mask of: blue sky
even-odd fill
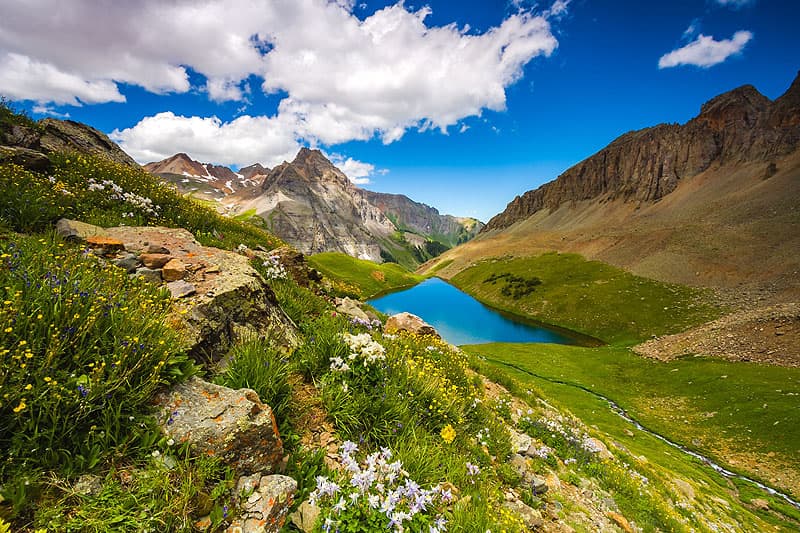
[[[107,132],[141,163],[183,151],[202,161],[241,166],[259,161],[270,166],[291,158],[301,144],[320,147],[357,182],[372,190],[405,194],[447,213],[489,219],[517,195],[552,179],[626,131],[666,122],[684,122],[697,114],[701,104],[716,95],[749,82],[773,100],[786,90],[800,68],[800,40],[796,36],[800,5],[796,0],[707,0],[662,2],[566,0],[539,2],[488,0],[380,2],[341,0],[211,0],[206,3],[145,0],[111,3],[100,8],[92,0],[56,1],[5,0],[0,7],[0,93],[16,101],[36,117],[65,115]]]

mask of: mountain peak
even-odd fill
[[[754,86],[747,84],[716,96],[701,106],[701,112],[696,119],[709,121],[714,124],[719,124],[741,119],[750,125],[756,117],[764,113],[771,105],[770,99],[763,95]]]

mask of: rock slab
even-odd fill
[[[251,389],[235,390],[206,382],[199,378],[194,377],[168,391],[157,395],[155,401],[159,411],[159,419],[163,433],[177,442],[189,442],[195,453],[218,457],[235,470],[241,474],[274,473],[280,469],[283,461],[283,446],[271,408],[260,401],[257,394]]]

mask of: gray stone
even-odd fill
[[[161,275],[161,271],[145,267],[136,268],[135,275],[140,277],[149,282],[156,283],[161,283],[162,280]]]
[[[518,432],[510,428],[511,443],[512,447],[512,453],[522,454],[526,454],[532,444],[532,438],[526,434]]]
[[[514,501],[507,501],[503,503],[504,507],[521,518],[527,528],[532,529],[539,528],[544,525],[544,521],[540,512],[530,507],[521,501],[516,500]]]
[[[535,495],[539,495],[543,494],[548,491],[549,486],[546,479],[531,473],[526,481],[530,484],[531,490]]]
[[[262,403],[255,392],[250,389],[235,390],[206,382],[199,378],[194,377],[168,391],[158,394],[155,399],[162,432],[177,443],[190,443],[194,453],[218,457],[226,464],[242,474],[271,473],[278,470],[283,460],[283,446],[271,408]]]
[[[187,282],[183,280],[178,280],[176,281],[172,281],[166,284],[167,287],[171,294],[172,298],[178,299],[190,296],[196,293],[196,287],[191,283]]]
[[[290,515],[290,519],[294,526],[305,533],[311,533],[320,514],[321,509],[315,505],[313,505],[308,501],[304,501],[295,512]]]
[[[115,265],[126,270],[128,274],[135,273],[138,268],[139,268],[140,264],[137,258],[135,256],[131,257],[125,257],[114,260],[113,263]]]
[[[235,519],[227,529],[226,533],[276,533],[280,532],[285,523],[292,499],[297,489],[297,481],[287,476],[279,475],[259,476],[255,475],[240,479],[237,485],[238,491],[242,499],[240,503],[241,515]]]
[[[168,249],[163,246],[156,244],[151,244],[146,245],[148,246],[143,250],[143,253],[152,254],[156,254],[169,255],[172,253]]]

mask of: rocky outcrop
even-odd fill
[[[234,390],[206,382],[199,378],[194,377],[157,396],[154,401],[158,411],[158,419],[163,433],[177,443],[189,443],[194,453],[217,457],[240,474],[265,474],[280,471],[283,467],[283,446],[272,410],[260,401],[257,394],[251,389]]]
[[[74,152],[102,157],[126,165],[139,167],[137,163],[115,143],[100,131],[88,125],[73,121],[48,118],[35,123],[10,125],[6,127],[0,127],[0,154],[12,155],[17,158],[16,163],[36,171],[48,170],[50,164],[45,165],[46,154],[57,152]],[[18,149],[15,155],[10,152],[14,148]]]
[[[415,335],[424,336],[428,335],[437,338],[441,338],[434,327],[424,321],[419,317],[413,314],[407,312],[403,312],[391,316],[387,320],[384,329],[387,333],[403,332],[410,333]]]
[[[714,167],[749,162],[768,162],[794,151],[800,142],[800,77],[774,103],[748,84],[716,97],[703,105],[698,116],[683,125],[665,124],[628,133],[615,140],[604,149],[569,169],[555,180],[515,198],[502,213],[491,219],[483,231],[500,230],[529,217],[540,210],[554,211],[563,205],[587,200],[610,201],[619,199],[629,202],[649,204],[657,201],[674,191],[680,182]]]
[[[393,221],[399,230],[409,230],[419,235],[432,237],[440,240],[450,246],[455,246],[471,239],[479,233],[484,224],[476,219],[456,217],[449,215],[441,215],[437,209],[422,203],[416,202],[404,195],[382,193],[365,190],[361,190],[361,194]]]
[[[290,320],[280,308],[273,292],[263,278],[251,265],[247,257],[236,253],[200,245],[188,230],[159,227],[125,227],[105,228],[63,219],[57,223],[57,232],[67,239],[98,242],[94,248],[107,259],[134,274],[156,283],[165,282],[182,312],[172,316],[173,326],[184,333],[189,353],[198,361],[213,361],[219,359],[236,340],[248,336],[270,334],[278,344],[294,344],[298,340]],[[114,250],[96,239],[113,239],[123,250]]]

